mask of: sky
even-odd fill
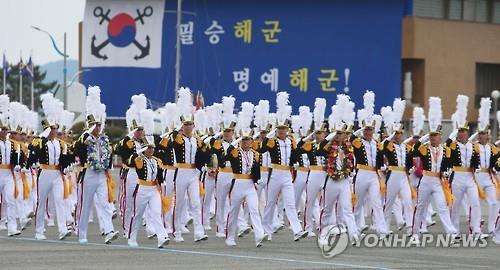
[[[67,53],[70,59],[78,59],[78,23],[83,20],[85,0],[0,0],[0,53],[5,52],[9,62],[17,62],[22,51],[23,59],[27,59],[32,52],[34,63],[38,65],[63,59],[53,48],[48,36],[31,28],[31,25],[37,26],[51,33],[55,39],[58,47],[62,52],[63,46],[63,40],[64,32],[67,32]]]

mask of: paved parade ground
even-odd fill
[[[496,245],[489,240],[486,247],[464,248],[437,248],[433,247],[419,248],[384,248],[350,247],[341,254],[329,259],[323,258],[314,238],[307,238],[294,243],[292,233],[287,227],[273,236],[272,242],[266,242],[262,248],[255,248],[253,234],[237,239],[237,247],[227,247],[222,239],[215,238],[214,231],[207,232],[209,240],[199,243],[194,243],[192,233],[184,235],[185,243],[172,242],[164,249],[156,249],[156,239],[148,240],[142,227],[137,238],[140,248],[128,248],[126,240],[120,237],[110,245],[104,244],[104,238],[98,234],[97,222],[90,224],[88,237],[89,243],[84,245],[78,243],[74,235],[63,241],[58,241],[57,227],[47,227],[47,241],[34,241],[34,225],[29,226],[20,236],[9,238],[4,230],[0,235],[0,269],[154,269],[165,267],[172,269],[338,269],[497,269],[500,262],[500,245]],[[430,233],[442,231],[439,219],[436,215],[437,226],[430,227]],[[115,229],[122,228],[118,218],[114,220]],[[465,219],[462,219],[461,229],[466,228]],[[192,225],[187,227],[192,231]]]

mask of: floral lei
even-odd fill
[[[327,157],[327,173],[330,178],[334,181],[342,180],[349,177],[349,176],[353,170],[354,166],[354,157],[350,143],[348,142],[340,146],[335,142],[333,142],[329,153]],[[342,159],[342,164],[340,171],[337,167],[337,158],[341,150],[343,154],[344,152],[344,157]]]
[[[111,157],[111,149],[108,137],[103,134],[96,139],[90,135],[87,139],[87,161],[90,165],[91,169],[99,172],[108,169]]]

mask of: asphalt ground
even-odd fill
[[[58,241],[57,227],[47,227],[47,241],[35,241],[33,225],[29,227],[19,236],[7,237],[5,231],[0,232],[0,269],[157,269],[162,266],[171,269],[345,269],[498,269],[500,262],[500,245],[493,244],[489,238],[485,247],[412,247],[408,248],[366,247],[349,247],[342,253],[332,258],[323,258],[315,238],[306,238],[294,243],[292,232],[287,228],[273,235],[272,242],[265,242],[261,248],[255,248],[252,233],[242,238],[237,238],[237,247],[227,247],[222,239],[215,238],[215,231],[208,231],[209,240],[194,244],[192,233],[184,234],[185,243],[176,243],[172,241],[163,249],[156,249],[156,239],[147,239],[144,228],[140,230],[138,237],[139,248],[128,248],[126,240],[120,237],[110,245],[104,244],[104,237],[100,235],[96,222],[89,226],[88,244],[79,244],[76,236],[72,236],[63,241]],[[429,228],[431,234],[443,232],[438,216],[436,225]],[[115,228],[121,228],[119,218],[114,220]],[[466,220],[463,216],[461,227],[463,231],[466,227]],[[396,232],[400,239],[404,238],[400,232]],[[487,210],[483,204],[483,214]],[[192,225],[188,227],[192,232]]]

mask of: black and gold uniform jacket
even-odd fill
[[[497,163],[500,156],[498,149],[494,144],[488,143],[484,145],[479,143],[474,143],[474,152],[476,152],[478,157],[477,159],[474,159],[471,165],[474,169],[490,169],[494,168],[498,171]]]
[[[325,155],[323,153],[322,149],[326,149],[329,142],[326,140],[324,140],[318,143],[309,142],[305,142],[300,146],[301,152],[301,154],[306,154],[308,158],[310,167],[311,166],[315,166],[319,165],[322,166],[326,165],[325,159]],[[318,164],[318,159],[323,159],[322,164]],[[299,156],[302,157],[302,155]]]
[[[276,138],[269,138],[265,137],[261,144],[260,153],[269,152],[271,163],[274,164],[286,166],[293,166],[297,161],[301,151],[297,147],[297,143],[294,138],[288,137],[284,140]],[[283,146],[284,154],[281,150],[281,146]],[[282,163],[282,159],[288,159],[288,161],[284,160]]]
[[[17,165],[21,166],[25,166],[25,158],[21,150],[20,144],[16,141],[9,139],[8,139],[4,141],[0,141],[1,144],[10,145],[10,152],[5,154],[7,154],[10,156],[10,160],[9,165],[10,163],[10,168],[12,169]],[[0,151],[0,160],[2,164],[5,164],[3,159],[2,157],[3,151]]]
[[[474,146],[470,141],[465,144],[464,151],[461,151],[459,144],[456,140],[447,139],[446,146],[450,149],[449,164],[448,164],[450,168],[457,167],[473,168],[476,167],[479,161],[479,153],[475,151]],[[465,165],[462,161],[462,154],[465,160]]]
[[[115,145],[114,149],[115,153],[119,155],[121,157],[122,161],[123,164],[128,167],[135,167],[135,163],[133,162],[132,155],[136,153],[137,149],[137,144],[139,143],[138,139],[134,138],[130,138],[129,136],[125,136],[122,140],[119,141],[117,145]]]
[[[209,154],[210,156],[214,154],[216,155],[219,162],[218,163],[219,168],[226,168],[228,164],[229,166],[231,165],[226,163],[230,160],[227,160],[226,151],[231,147],[231,143],[225,141],[221,139],[211,139],[209,146]],[[228,143],[227,147],[223,147],[225,143]]]
[[[245,161],[242,155],[242,148],[235,148],[234,146],[230,145],[227,150],[225,156],[224,160],[228,160],[231,164],[231,168],[234,174],[243,174],[243,166]],[[255,184],[261,177],[260,168],[260,153],[253,149],[248,150],[253,154],[252,163],[250,171],[251,177]]]
[[[374,166],[376,169],[380,169],[383,165],[383,147],[382,143],[377,141],[373,139],[371,143],[372,147],[369,149],[370,155],[375,157],[375,164],[369,164],[368,162],[367,151],[363,143],[365,140],[352,134],[349,140],[353,148],[356,162],[356,165]]]
[[[164,180],[164,167],[161,160],[157,157],[153,156],[149,158],[142,154],[138,155],[139,154],[134,153],[131,158],[133,160],[135,169],[138,176],[138,179],[148,181],[152,181],[157,180],[160,185]],[[150,177],[148,177],[148,174],[151,174]]]
[[[200,137],[194,134],[193,134],[191,138],[186,137],[182,133],[174,130],[170,136],[170,142],[174,151],[175,157],[177,164],[181,163],[182,164],[188,163],[189,164],[195,164],[197,169],[201,170],[204,165],[208,162],[208,146],[204,145]],[[185,142],[190,141],[187,143]]]
[[[422,165],[422,169],[426,171],[432,171],[432,161],[431,148],[431,144],[428,142],[424,144],[418,141],[413,147],[413,152],[412,157],[419,157],[421,161]],[[442,150],[441,163],[439,167],[439,172],[441,173],[447,171],[449,167],[449,160],[451,152],[449,148],[445,144],[441,144]]]
[[[387,162],[387,166],[401,167],[405,167],[407,174],[412,166],[412,155],[413,151],[412,147],[406,144],[396,144],[393,142],[387,141],[383,141],[383,156]],[[404,160],[398,160],[402,158]]]
[[[48,138],[41,138],[33,142],[33,144],[36,154],[37,161],[41,164],[46,165],[54,165],[49,163],[49,147],[53,147]],[[68,153],[68,145],[63,141],[59,139],[53,139],[59,141],[59,149],[58,166],[61,171],[68,167],[71,163],[72,158]]]
[[[155,152],[154,155],[161,160],[162,164],[165,166],[173,166],[175,161],[174,152],[169,136],[163,137],[165,138],[158,137],[156,144]]]

